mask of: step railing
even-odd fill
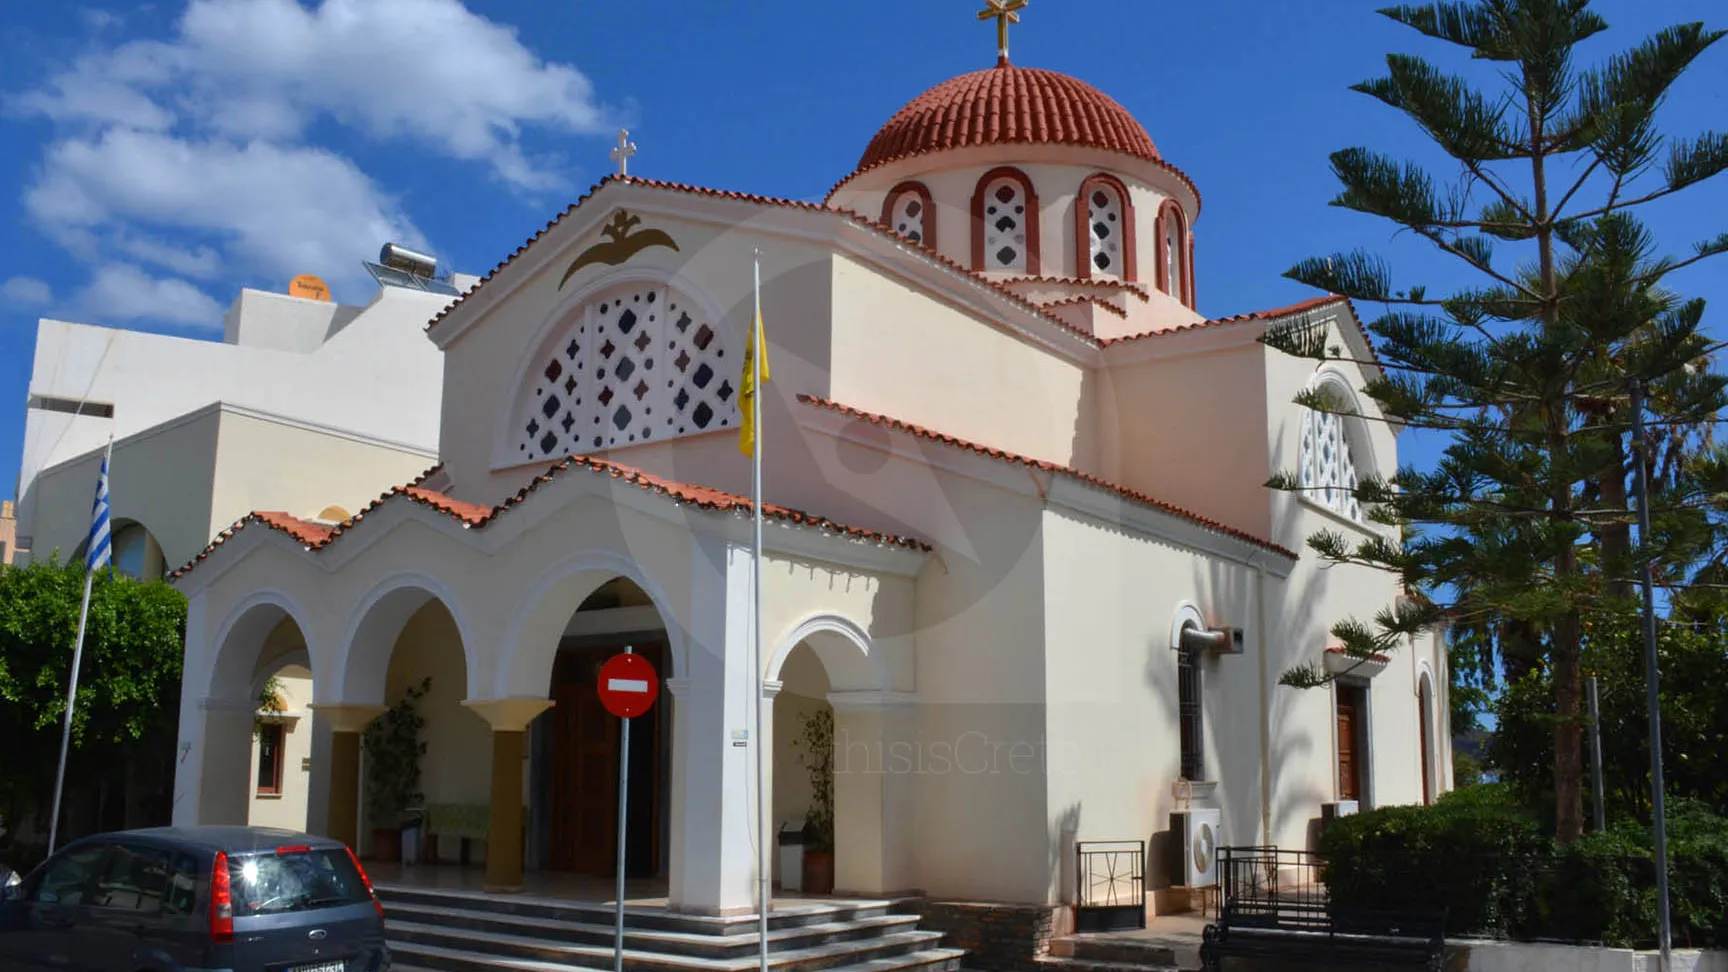
[[[1084,841],[1077,843],[1076,896],[1075,931],[1080,932],[1117,931],[1146,928],[1146,900],[1147,846],[1145,841]]]

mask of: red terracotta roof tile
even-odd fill
[[[1189,521],[1210,531],[1232,537],[1292,559],[1300,558],[1295,552],[1249,533],[1126,487],[1057,463],[1035,459],[981,444],[811,395],[798,395],[799,402],[869,422],[889,429],[1008,462],[1063,476],[1114,494],[1124,499]]]
[[[1147,131],[1124,107],[1097,89],[1071,76],[1045,70],[1002,64],[956,77],[927,90],[895,114],[869,143],[856,167],[861,170],[915,155],[977,145],[1012,144],[1049,144],[1081,146],[1116,151],[1150,161],[1162,161]]]
[[[995,291],[1019,306],[1090,343],[1097,344],[1090,335],[1044,310],[1036,304],[995,281],[948,258],[921,243],[911,241],[881,222],[851,210],[800,201],[628,176],[607,176],[514,251],[466,292],[444,308],[428,322],[425,329],[430,330],[529,248],[608,184],[614,182],[712,198],[720,198],[805,211],[834,214],[881,235],[887,237],[975,283]]]
[[[714,512],[749,513],[753,505],[748,498],[702,486],[667,480],[628,466],[582,456],[572,456],[551,465],[505,501],[493,507],[469,503],[414,485],[396,486],[339,526],[328,527],[303,521],[283,513],[255,512],[238,521],[184,566],[169,575],[174,579],[184,576],[247,525],[255,522],[296,538],[309,551],[319,551],[358,526],[364,518],[390,500],[398,496],[458,520],[466,528],[483,528],[522,502],[537,489],[571,468],[588,470],[667,497],[675,502]],[[795,509],[764,503],[763,517],[810,528],[852,540],[921,551],[931,550],[927,542],[846,525]],[[437,471],[436,466],[416,482]]]
[[[996,278],[995,282],[1009,286],[1020,284],[1081,286],[1112,290],[1122,290],[1130,292],[1144,301],[1149,300],[1150,290],[1148,285],[1138,282],[1131,282],[1108,278],[1085,279],[1069,277],[1041,276],[1021,276],[1019,277]]]
[[[1073,297],[1048,303],[1043,305],[1047,309],[1053,309],[1070,306],[1089,304],[1094,305],[1119,317],[1125,319],[1129,316],[1126,311],[1095,296],[1083,295],[1078,295]]]
[[[1373,340],[1356,311],[1353,300],[1332,294],[1309,299],[1284,307],[1241,314],[1158,331],[1107,339],[1101,343],[1106,347],[1118,344],[1225,325],[1253,321],[1268,321],[1337,304],[1342,304],[1350,308],[1352,323],[1363,341],[1368,353],[1368,360],[1378,368],[1380,361]]]
[[[858,174],[903,159],[946,150],[987,145],[1019,144],[1062,145],[1097,149],[1125,154],[1154,164],[1176,175],[1199,199],[1199,191],[1185,174],[1162,159],[1145,128],[1120,104],[1096,88],[1071,76],[1047,70],[1000,64],[995,67],[955,77],[933,87],[900,109],[870,140],[854,173],[839,184],[843,185]]]

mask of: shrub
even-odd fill
[[[1381,808],[1338,820],[1323,833],[1318,850],[1326,858],[1326,882],[1333,901],[1343,906],[1395,910],[1446,909],[1449,934],[1604,943],[1619,946],[1651,947],[1656,925],[1655,874],[1651,834],[1643,825],[1628,821],[1567,846],[1557,846],[1539,820],[1519,806],[1511,787],[1483,785],[1457,790],[1431,806]],[[1670,816],[1670,901],[1675,943],[1683,947],[1728,947],[1728,821],[1700,805],[1681,803]]]

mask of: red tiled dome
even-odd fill
[[[1114,151],[1156,162],[1162,161],[1148,133],[1119,103],[1090,85],[1061,73],[1006,64],[953,78],[925,92],[896,113],[874,137],[859,162],[860,171],[895,160],[947,149],[994,144],[1047,144],[1080,146]]]

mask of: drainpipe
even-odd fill
[[[1268,648],[1269,644],[1265,589],[1267,578],[1262,554],[1256,554],[1252,561],[1255,577],[1256,619],[1260,698],[1259,714],[1260,724],[1261,822],[1262,846],[1271,846],[1271,783],[1270,750],[1271,746],[1269,669]]]

